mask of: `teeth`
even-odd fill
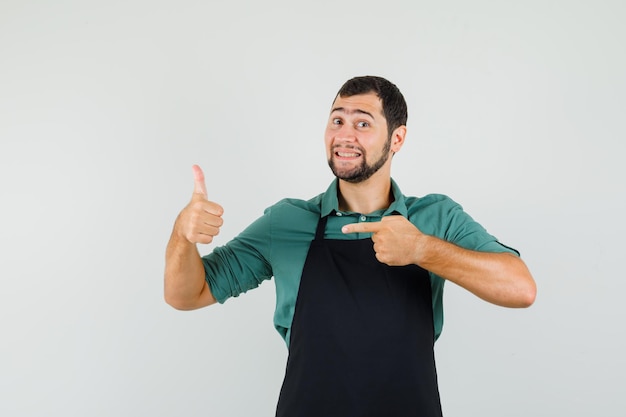
[[[337,152],[337,155],[341,157],[357,157],[360,155],[357,153],[353,153],[341,152]]]

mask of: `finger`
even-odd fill
[[[207,198],[207,192],[205,182],[205,178],[202,169],[197,165],[193,165],[192,168],[194,176],[194,194],[200,194]]]
[[[203,223],[211,224],[221,226],[222,219],[221,218],[224,212],[222,206],[214,202],[208,201],[202,194],[194,193],[192,200],[186,208],[194,223],[198,224]],[[195,196],[201,196],[198,198]]]
[[[186,238],[189,242],[196,243],[202,243],[204,244],[211,243],[215,236],[219,235],[219,230],[216,232],[203,233],[203,231],[196,231],[187,235],[186,234]]]
[[[208,244],[212,242],[214,237],[214,236],[209,235],[205,234],[199,234],[201,233],[198,234],[188,238],[189,241],[193,243]]]
[[[204,216],[201,218],[202,224],[206,225],[210,227],[215,227],[220,228],[223,224],[223,220],[221,216],[223,213],[223,209],[218,204],[213,204],[204,210],[210,215]]]
[[[215,226],[212,226],[208,224],[204,224],[204,225],[197,228],[196,233],[199,235],[213,236],[217,236],[220,232],[220,228]]]
[[[381,222],[365,222],[363,223],[354,223],[346,225],[342,227],[342,231],[344,234],[353,233],[375,233],[380,230],[381,226]]]

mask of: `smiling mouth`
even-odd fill
[[[355,152],[344,152],[338,151],[334,153],[336,154],[335,155],[342,158],[355,158],[360,156],[362,154]]]

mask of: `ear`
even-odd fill
[[[394,154],[398,152],[401,148],[404,143],[406,135],[407,130],[405,124],[395,129],[392,134],[391,139],[391,145],[390,149]]]

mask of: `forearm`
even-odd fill
[[[165,276],[164,293],[166,302],[175,308],[183,310],[190,310],[206,306],[216,302],[205,279],[205,271],[202,261],[195,244],[178,235],[174,230],[167,246],[166,253]]]
[[[482,299],[497,305],[508,307],[528,307],[534,302],[536,291],[536,285],[525,263],[518,257],[509,253],[487,253],[468,250],[432,236],[423,235],[423,239],[416,253],[416,263],[422,267],[466,289]]]

